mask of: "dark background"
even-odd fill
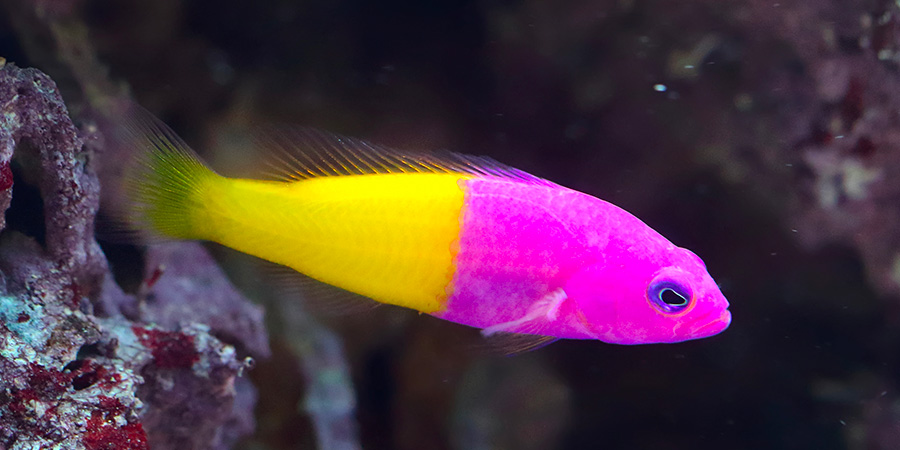
[[[298,123],[406,149],[447,149],[486,156],[607,200],[629,210],[676,243],[700,254],[732,304],[733,325],[719,337],[679,344],[629,347],[566,340],[524,355],[505,357],[486,351],[477,331],[392,307],[324,320],[341,335],[356,394],[359,441],[349,429],[345,438],[366,448],[437,449],[634,449],[900,449],[900,319],[898,315],[900,190],[894,174],[900,167],[897,5],[890,1],[574,1],[570,2],[518,1],[118,1],[10,0],[0,11],[0,55],[22,67],[36,66],[56,79],[77,122],[79,111],[103,107],[97,91],[127,93],[159,116],[224,172],[246,165],[253,155],[228,141],[232,129],[259,123]],[[257,434],[242,446],[247,449],[315,448],[317,440],[302,406],[305,382],[278,323],[272,325],[274,356],[250,372],[260,391]],[[249,258],[214,248],[247,293],[260,289],[240,275]]]

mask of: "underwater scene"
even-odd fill
[[[1,0],[0,10],[0,258],[0,450],[559,449],[757,449],[900,450],[900,183],[890,181],[900,174],[900,3],[888,0],[729,0],[417,1]]]

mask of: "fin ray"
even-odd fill
[[[556,342],[559,338],[548,336],[529,334],[499,332],[485,337],[486,346],[492,351],[499,353],[506,356],[511,356],[539,349]]]
[[[115,137],[136,150],[135,157],[126,170],[124,186],[131,202],[125,216],[127,223],[141,235],[154,240],[197,238],[191,216],[202,207],[202,199],[197,197],[205,184],[218,177],[174,131],[141,107],[134,105],[130,111],[124,115],[122,134]]]
[[[406,173],[456,173],[506,179],[527,183],[555,186],[552,182],[500,163],[490,158],[465,155],[447,151],[429,153],[407,152],[392,149],[365,141],[305,127],[268,126],[255,133],[254,141],[266,154],[269,170],[265,175],[275,180],[292,182],[316,177]]]
[[[367,312],[379,307],[381,303],[366,297],[317,280],[287,267],[263,260],[261,262],[267,279],[273,280],[275,287],[287,298],[299,298],[310,311],[321,316],[328,317],[347,315]]]

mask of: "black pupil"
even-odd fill
[[[670,288],[664,288],[659,294],[659,298],[665,303],[672,306],[681,306],[686,305],[688,301],[685,297],[674,290]]]

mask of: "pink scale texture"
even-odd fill
[[[435,315],[447,320],[496,331],[578,339],[597,339],[613,343],[632,344],[681,341],[709,336],[725,330],[730,322],[727,302],[697,256],[673,244],[628,212],[600,199],[556,185],[498,178],[463,180],[465,198],[452,291],[445,310]],[[670,307],[653,298],[669,286],[686,293],[688,302],[679,309]]]

